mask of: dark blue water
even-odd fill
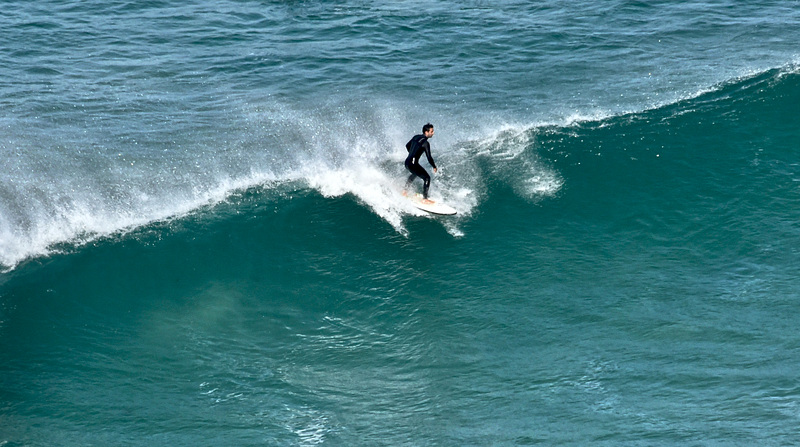
[[[800,84],[798,2],[512,2],[183,2],[11,2],[0,17],[0,330],[0,446],[119,445],[789,445],[800,443],[800,387],[797,383],[800,246]],[[428,121],[437,127],[431,144],[438,167],[430,194],[460,211],[456,217],[434,217],[415,209],[402,196],[404,143]]]

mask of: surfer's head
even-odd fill
[[[430,123],[428,123],[423,126],[423,135],[428,138],[430,138],[434,133],[434,126]]]

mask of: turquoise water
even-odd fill
[[[800,443],[798,272],[800,265],[800,72],[798,2],[539,2],[183,2],[75,1],[5,2],[0,37],[0,354],[0,446],[103,445],[789,445]],[[431,149],[440,168],[430,193],[458,209],[456,217],[432,217],[410,206],[402,197],[404,143],[428,121],[437,126]]]

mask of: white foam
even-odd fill
[[[133,189],[116,195],[105,195],[98,192],[77,191],[73,194],[61,193],[56,186],[51,186],[46,194],[58,198],[57,202],[40,200],[29,190],[16,190],[24,206],[24,215],[18,217],[14,223],[7,216],[7,209],[0,213],[0,264],[7,272],[26,259],[38,256],[44,256],[60,252],[59,244],[82,245],[103,237],[125,232],[154,222],[183,216],[199,208],[224,201],[233,191],[270,181],[273,177],[268,174],[252,173],[240,178],[222,177],[206,188],[193,187],[190,193],[165,190],[159,195]]]
[[[404,220],[409,216],[432,217],[412,206],[400,193],[408,173],[403,166],[405,140],[416,132],[416,127],[402,123],[425,121],[416,117],[410,118],[386,105],[375,106],[375,113],[352,113],[345,107],[327,107],[320,111],[304,111],[273,104],[269,107],[243,109],[250,147],[221,149],[235,153],[227,164],[253,166],[253,170],[239,173],[223,164],[226,159],[207,148],[200,148],[195,155],[188,151],[181,153],[188,160],[155,160],[155,168],[148,166],[148,159],[137,163],[120,154],[119,159],[105,160],[107,165],[83,172],[79,166],[45,179],[28,179],[28,186],[15,184],[9,187],[22,214],[0,207],[0,265],[12,269],[23,260],[58,252],[61,243],[79,245],[111,235],[123,233],[153,222],[180,217],[200,208],[224,201],[236,191],[272,182],[302,182],[329,198],[351,194],[401,234],[408,235]],[[555,170],[539,160],[532,150],[537,127],[553,125],[565,125],[585,119],[598,119],[598,115],[574,115],[559,123],[534,123],[481,122],[481,128],[468,123],[442,123],[432,145],[440,172],[433,175],[431,197],[456,208],[457,217],[439,219],[452,236],[465,236],[459,225],[486,197],[489,179],[484,178],[487,167],[494,179],[509,183],[520,196],[531,199],[552,196],[562,187],[563,181]],[[30,184],[43,188],[46,199],[35,193]],[[274,144],[274,132],[279,132],[279,145]],[[412,187],[421,189],[421,181],[417,179]],[[169,177],[176,170],[181,178]],[[63,177],[76,177],[76,182]]]
[[[535,126],[509,123],[488,125],[468,135],[470,139],[459,141],[443,131],[445,137],[432,140],[433,154],[440,169],[438,173],[432,173],[431,198],[448,204],[458,211],[457,217],[438,218],[450,234],[456,237],[465,236],[459,225],[464,218],[469,216],[485,197],[488,179],[484,178],[483,170],[487,167],[497,177],[512,184],[515,191],[523,197],[535,199],[554,195],[564,184],[558,174],[539,160],[531,151]],[[409,174],[402,165],[406,154],[404,147],[408,133],[393,142],[385,135],[371,136],[339,136],[334,140],[322,137],[314,125],[315,144],[321,145],[312,152],[313,156],[300,159],[294,174],[326,197],[337,197],[352,194],[400,233],[408,235],[404,222],[407,216],[433,217],[415,207],[400,193]],[[384,122],[379,128],[391,135],[403,135]],[[421,179],[411,184],[414,190],[421,190]],[[349,150],[331,152],[330,148],[345,147]]]
[[[121,234],[156,221],[178,218],[200,208],[222,202],[237,191],[269,183],[300,182],[330,198],[351,194],[401,234],[408,234],[404,221],[407,217],[433,217],[411,205],[400,193],[408,173],[403,166],[406,140],[419,131],[416,124],[427,121],[416,112],[377,102],[368,105],[328,104],[314,110],[299,110],[273,102],[256,106],[242,106],[243,128],[239,143],[228,135],[194,148],[190,142],[183,142],[178,150],[157,154],[127,153],[124,148],[97,154],[89,150],[71,151],[60,146],[61,165],[42,170],[30,156],[19,161],[21,171],[33,172],[31,178],[9,177],[23,182],[2,184],[6,199],[0,196],[0,265],[8,270],[28,258],[58,253],[60,244],[81,245],[110,235]],[[497,177],[512,184],[517,193],[528,198],[547,196],[562,187],[557,173],[529,155],[536,125],[481,120],[480,126],[465,122],[436,124],[440,134],[432,141],[434,155],[441,170],[432,176],[431,197],[457,209],[457,217],[439,219],[451,235],[464,236],[459,224],[486,198],[485,166]],[[51,154],[46,146],[37,153]],[[421,189],[420,179],[412,187]]]

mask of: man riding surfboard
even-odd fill
[[[405,161],[405,166],[411,173],[406,183],[404,190],[404,194],[416,177],[422,178],[424,183],[423,190],[423,203],[430,204],[435,203],[428,199],[428,195],[431,178],[427,171],[419,164],[419,160],[424,152],[429,163],[433,169],[434,173],[439,172],[431,155],[428,139],[434,135],[434,126],[429,123],[424,125],[422,134],[413,136],[406,145],[408,156]]]

